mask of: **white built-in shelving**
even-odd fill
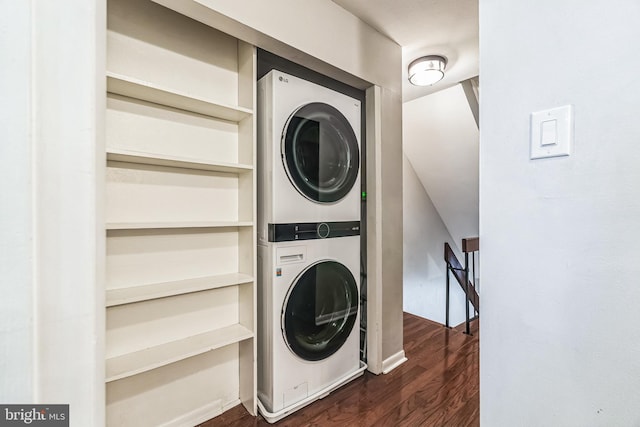
[[[248,227],[253,225],[253,222],[243,221],[186,221],[182,222],[110,222],[106,223],[106,230],[113,230],[158,229],[170,229],[193,228],[219,228],[242,227]]]
[[[138,374],[172,363],[235,343],[253,338],[253,332],[242,325],[235,324],[165,343],[152,347],[107,359],[106,364],[106,382],[114,381]]]
[[[207,290],[250,283],[254,281],[254,277],[250,275],[241,273],[224,274],[163,282],[133,286],[122,288],[109,289],[106,293],[106,306],[108,307],[154,299]]]
[[[107,239],[106,330],[106,369],[107,425],[139,425],[142,416],[149,425],[195,425],[240,402],[254,415],[256,408],[256,285],[256,237],[255,114],[256,48],[147,0],[108,0],[107,67],[105,234]],[[172,404],[166,404],[166,395],[172,396]]]
[[[228,173],[240,173],[253,170],[253,165],[223,162],[205,162],[198,159],[181,157],[172,155],[167,155],[156,153],[149,153],[118,149],[119,148],[112,148],[107,153],[107,160],[112,161],[161,166],[199,170],[214,171]]]
[[[224,120],[237,122],[251,115],[252,111],[246,108],[218,103],[213,100],[202,98],[195,95],[190,95],[182,92],[161,87],[152,83],[131,77],[110,72],[107,72],[107,91],[114,94],[121,95],[165,106],[205,115]]]

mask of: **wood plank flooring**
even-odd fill
[[[405,312],[404,317],[404,348],[408,361],[388,374],[378,376],[367,373],[321,400],[315,402],[272,425],[289,427],[310,426],[318,427],[331,426],[444,426],[459,427],[479,425],[479,349],[478,334],[469,337],[456,328],[448,329],[441,325]],[[224,427],[270,426],[261,416],[253,417],[240,405],[215,418],[204,423],[199,427]],[[475,321],[472,332],[477,332],[479,322]]]

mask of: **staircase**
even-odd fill
[[[470,335],[470,323],[471,317],[469,311],[469,304],[470,302],[475,312],[473,318],[479,316],[479,309],[480,301],[475,282],[475,260],[474,253],[479,251],[479,237],[462,239],[462,249],[465,259],[465,264],[463,268],[450,246],[446,241],[444,244],[444,259],[447,265],[446,284],[446,308],[445,325],[449,328],[450,284],[450,273],[452,273],[466,295],[466,312],[465,333]],[[468,258],[471,253],[471,266]]]

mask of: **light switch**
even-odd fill
[[[548,145],[552,145],[557,143],[557,120],[553,119],[554,120],[546,120],[541,123],[541,142],[540,142],[542,146]]]
[[[572,106],[568,105],[561,107],[532,113],[530,127],[530,159],[536,159],[550,157],[566,156],[570,155],[573,142],[573,119]]]

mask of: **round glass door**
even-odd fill
[[[354,326],[357,316],[359,300],[357,284],[351,272],[342,264],[332,261],[323,261],[309,267],[299,275],[290,289],[284,304],[282,328],[285,340],[293,353],[305,360],[314,361],[322,360],[334,354],[347,340]]]
[[[301,107],[293,113],[286,123],[283,133],[282,155],[285,168],[291,182],[302,195],[315,202],[326,203],[336,202],[344,197],[351,189],[356,181],[359,167],[359,150],[356,135],[346,118],[336,108],[324,103],[310,103]]]

